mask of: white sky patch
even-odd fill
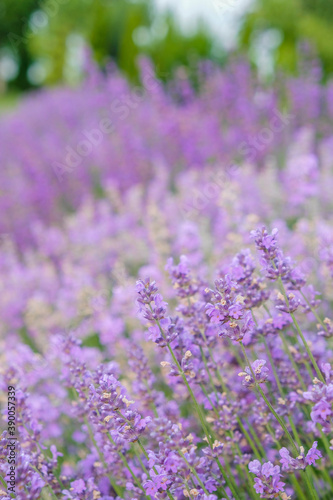
[[[254,0],[155,0],[155,5],[159,8],[164,10],[170,8],[174,11],[177,17],[180,21],[182,27],[186,29],[191,29],[195,27],[199,19],[204,20],[206,24],[210,27],[211,31],[223,45],[227,49],[233,48],[236,43],[238,29],[241,17],[248,11]]]

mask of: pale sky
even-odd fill
[[[214,33],[223,43],[228,48],[232,47],[235,42],[238,22],[241,15],[248,10],[254,0],[155,0],[156,5],[161,8],[172,7],[178,16],[184,26],[189,27],[193,25],[199,17],[203,18],[209,25]]]

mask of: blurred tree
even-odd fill
[[[219,55],[215,56],[215,49],[219,49],[215,45],[214,41],[203,24],[199,24],[195,32],[185,35],[177,24],[170,11],[156,26],[153,25],[151,31],[151,42],[146,43],[142,51],[151,57],[161,74],[171,75],[176,68],[180,66],[184,66],[188,68],[193,77],[196,70],[197,62],[204,59],[213,59],[217,62],[223,62],[224,56],[222,49],[216,51]]]
[[[307,40],[315,49],[322,62],[324,74],[327,75],[333,72],[333,45],[330,41],[333,27],[333,2],[329,0],[257,0],[252,10],[245,18],[240,37],[242,47],[252,48],[264,33],[274,29],[281,33],[280,42],[275,51],[275,60],[276,64],[286,70],[294,72],[298,69],[297,65],[300,41]]]
[[[139,27],[147,27],[151,25],[151,5],[150,1],[141,1],[134,3],[129,1],[121,2],[114,1],[105,8],[106,4],[105,0],[99,2],[100,4],[94,11],[94,18],[87,37],[93,49],[98,61],[102,63],[111,56],[113,60],[117,61],[119,67],[131,77],[135,76],[137,72],[135,61],[140,51],[133,38],[133,32]]]
[[[99,63],[103,64],[108,56],[115,59],[121,67],[131,75],[136,71],[134,61],[138,50],[132,38],[132,31],[139,25],[146,25],[150,22],[149,13],[149,2],[142,1],[134,3],[128,0],[74,0],[66,1],[62,0],[56,15],[48,15],[48,25],[34,34],[30,41],[30,50],[38,62],[43,63],[47,68],[46,83],[54,83],[63,79],[66,75],[66,65],[69,53],[77,41],[85,42],[92,47],[95,56]],[[51,1],[56,2],[60,0],[43,0],[41,5],[44,12],[46,12]],[[127,53],[127,59],[123,56]]]
[[[32,61],[32,57],[28,49],[29,31],[29,20],[33,12],[37,10],[39,5],[39,0],[21,0],[17,1],[9,0],[0,0],[0,55],[6,54],[11,57],[17,66],[17,73],[15,77],[15,86],[21,89],[26,88],[29,84],[27,76],[27,71]]]
[[[179,64],[189,66],[197,59],[211,57],[216,43],[205,28],[199,27],[193,34],[186,34],[180,29],[171,13],[164,15],[154,10],[152,0],[41,0],[40,6],[47,18],[47,23],[34,31],[33,35],[29,38],[29,49],[35,60],[34,68],[38,77],[45,78],[44,82],[50,84],[69,79],[70,71],[69,66],[78,62],[75,46],[86,43],[91,46],[95,59],[103,66],[111,57],[129,77],[135,80],[138,75],[136,62],[138,54],[145,54],[151,57],[161,73],[171,75],[173,68]]]

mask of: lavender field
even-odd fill
[[[222,69],[207,61],[200,64],[198,88],[183,73],[163,84],[158,71],[146,58],[140,61],[140,85],[131,84],[114,66],[104,73],[89,59],[85,79],[77,88],[63,86],[35,91],[0,118],[1,182],[0,220],[1,248],[0,256],[1,320],[0,388],[3,413],[0,444],[0,499],[151,500],[248,500],[253,499],[332,500],[333,496],[333,197],[333,82],[322,83],[317,68],[309,63],[297,77],[278,74],[272,83],[262,83],[245,60],[234,58]]]

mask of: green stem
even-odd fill
[[[230,341],[230,345],[234,355],[236,359],[240,366],[242,366],[243,362],[243,361],[240,355],[239,355],[237,350],[234,345],[233,346],[231,339]]]
[[[279,446],[279,441],[276,439],[275,434],[268,420],[265,425],[266,425],[268,432],[271,436],[274,442],[277,446],[278,448]]]
[[[325,380],[309,347],[308,343],[307,343],[301,330],[295,317],[294,313],[290,313],[291,316],[293,320],[293,322],[298,333],[302,340],[304,346],[315,370],[319,379],[320,380],[325,384],[326,384]]]
[[[263,457],[265,456],[265,451],[255,431],[251,425],[248,419],[244,419],[247,424],[251,433],[252,437],[254,440]]]
[[[147,453],[139,438],[137,438],[137,442],[142,452],[143,453],[147,460],[149,460],[148,454]],[[173,496],[169,490],[166,490],[166,492],[168,496],[171,500],[175,500]],[[153,465],[153,469],[156,474],[158,474],[158,472],[154,466]],[[150,477],[149,475],[148,473],[148,477]]]
[[[266,396],[260,386],[256,381],[255,375],[253,371],[252,366],[248,359],[244,345],[241,342],[242,351],[251,371],[252,376],[255,384],[258,390],[265,402],[269,409],[281,426],[297,454],[298,454],[298,449],[295,443],[284,422],[275,411],[271,404],[268,400]],[[306,475],[306,480],[309,491],[313,500],[319,500],[316,493],[311,480],[311,473],[305,469]],[[296,429],[295,429],[298,439],[299,439]]]
[[[208,375],[211,385],[216,397],[216,401],[218,401],[218,397],[214,382],[213,381],[208,365],[206,358],[204,354],[202,346],[200,346],[200,350],[202,358],[204,362],[206,370],[208,374]]]
[[[286,353],[297,375],[297,377],[300,383],[303,390],[306,391],[306,386],[303,379],[301,375],[298,367],[289,349],[289,347],[283,334],[284,333],[280,333],[279,335],[281,339]]]
[[[212,450],[213,448],[213,442],[208,430],[201,407],[197,401],[195,396],[177,359],[169,343],[168,342],[167,346],[172,358],[178,369],[184,383],[191,397],[193,403],[195,407],[203,430],[206,436],[209,445]],[[215,458],[216,461],[222,475],[228,486],[236,499],[240,500],[238,495],[229,478],[225,472],[218,458]],[[159,326],[159,322],[157,322]],[[229,498],[228,496],[225,498]]]
[[[135,475],[130,466],[128,462],[125,457],[120,450],[117,449],[117,446],[112,437],[109,432],[107,435],[109,439],[113,446],[115,446],[116,450],[117,453],[124,465],[130,473],[136,485],[137,485],[145,494],[144,489],[137,479],[136,475]],[[147,498],[151,498],[146,495],[145,496]]]
[[[169,343],[167,343],[167,346],[172,358],[178,369],[184,383],[190,395],[197,412],[202,428],[206,436],[209,445],[212,450],[213,448],[213,442],[208,430],[207,426],[205,422],[204,416],[200,406],[196,399],[194,394],[178,361]],[[235,498],[240,500],[238,495],[231,482],[229,478],[225,472],[218,458],[215,459],[223,477]],[[163,331],[158,320],[156,325],[158,325],[162,335],[163,335]],[[228,499],[229,497],[225,497]]]
[[[146,451],[139,438],[137,440],[138,445],[140,448],[146,459],[149,460],[149,457]],[[154,467],[153,468],[154,470]]]
[[[313,380],[314,374],[313,375],[313,370],[308,361],[307,360],[306,358],[303,362],[304,365],[310,377],[310,380]]]
[[[321,469],[321,473],[322,473],[327,483],[330,484],[331,487],[331,491],[333,491],[333,481],[331,476],[326,469]]]
[[[47,483],[47,487],[51,495],[51,497],[57,500],[57,498],[51,486]],[[45,481],[45,478],[41,472],[35,466],[31,466],[32,469],[39,474],[41,478]]]
[[[291,428],[293,432],[293,434],[298,445],[301,446],[302,444],[297,430],[293,420],[289,414],[288,418]]]
[[[6,490],[7,490],[7,484],[1,475],[0,476],[0,481]]]
[[[136,436],[136,441],[138,444],[146,459],[149,460],[149,457],[143,445],[138,436]],[[134,430],[129,420],[125,418],[119,410],[117,412],[131,427],[134,433]],[[169,490],[166,491],[166,492],[168,496],[171,500],[175,500]],[[158,472],[154,466],[153,465],[153,469],[156,474],[158,474]],[[149,475],[148,473],[148,477],[150,477]]]
[[[290,474],[290,479],[295,488],[298,492],[301,491],[302,493],[299,497],[303,500],[308,500],[303,493],[302,487],[304,488],[303,482],[301,476],[300,480],[297,480],[294,474]],[[269,424],[267,422],[267,427],[268,431],[271,436],[277,447],[281,446],[280,445],[279,441],[276,439],[273,431]],[[301,483],[301,487],[300,485]]]
[[[306,467],[304,476],[309,490],[311,494],[311,497],[315,500],[319,500],[319,498],[315,489],[313,485],[312,480],[311,474],[308,468],[307,469]]]
[[[303,298],[319,323],[320,323],[327,333],[328,330],[327,327],[324,322],[317,313],[315,309],[310,303],[302,291],[300,289],[300,293]]]
[[[143,470],[147,475],[148,477],[149,475],[149,473],[144,464],[139,453],[136,448],[137,447],[134,447],[134,451]]]
[[[179,450],[178,452],[185,462],[194,476],[195,476],[199,484],[205,493],[205,494],[209,496],[209,493],[202,482],[198,475],[196,471],[189,463],[183,453]]]
[[[277,373],[271,353],[267,342],[265,338],[264,339],[264,343],[266,351],[267,354],[271,365],[273,370],[273,372],[281,397],[284,398],[284,392],[279,380]],[[289,414],[288,418],[294,437],[298,445],[301,446],[301,442],[295,426],[293,421],[290,415]]]
[[[155,417],[158,418],[158,414],[156,406],[154,402],[154,400],[151,404],[151,407],[153,411]],[[146,380],[143,381],[149,395],[152,396],[151,391],[148,384]]]
[[[267,406],[273,415],[279,423],[290,441],[297,454],[298,454],[298,449],[295,443],[284,422],[279,416],[274,409],[264,393],[260,386],[261,385],[256,382],[256,378],[252,368],[252,366],[247,356],[244,345],[240,343],[243,353],[243,354],[250,369],[254,382],[254,383],[260,394],[264,400]]]
[[[49,487],[43,487],[43,489],[41,491],[41,496],[42,500],[50,500],[50,498],[53,498],[52,495],[50,495],[48,488]]]
[[[290,312],[290,315],[293,321],[295,327],[302,341],[308,355],[311,360],[311,361],[319,379],[320,380],[325,384],[325,380],[309,347],[306,341],[298,323],[293,312]],[[289,307],[289,302],[286,291],[283,284],[281,277],[279,275],[278,281],[287,306]]]
[[[209,445],[212,447],[213,442],[211,436],[210,436],[205,422],[203,413],[186,378],[186,377],[176,357],[169,343],[168,342],[167,346],[172,358],[178,369],[181,377],[190,395],[196,409],[199,418],[203,429],[206,435]]]
[[[85,416],[84,420],[86,427],[87,425],[89,435],[92,442],[95,448],[106,471],[108,470],[108,468],[103,455],[95,440],[91,427],[86,417]],[[107,475],[113,488],[117,495],[121,497],[121,492],[118,486],[113,479],[111,475]]]
[[[265,346],[265,349],[271,365],[276,383],[280,394],[283,399],[284,397],[284,392],[279,379],[276,369],[270,350],[267,342],[265,338],[266,337],[263,337],[263,341]]]
[[[321,438],[322,438],[324,445],[326,451],[329,457],[332,464],[333,464],[333,452],[330,447],[327,437],[321,429],[320,430]]]
[[[241,428],[242,429],[244,434],[251,443],[250,443],[256,457],[260,460],[260,458],[261,458],[256,449],[253,442],[241,422],[239,418],[237,417],[239,423]],[[214,406],[208,394],[203,385],[204,384],[200,384],[200,386],[207,398],[211,405],[216,416],[219,417],[219,414],[217,410]],[[250,481],[250,486],[252,486],[252,482],[251,478],[247,469],[245,469],[245,471],[247,475],[248,481]],[[238,442],[236,445],[238,449],[239,455],[240,456],[242,455],[241,451],[239,447]],[[252,490],[251,492],[251,496],[256,498],[260,498],[255,494],[252,494]],[[227,434],[232,438],[233,438],[233,433],[231,432]],[[236,484],[234,482],[234,487],[237,488]],[[232,477],[231,473],[229,471],[229,475]],[[186,461],[185,457],[184,458]],[[238,467],[237,470],[239,469]],[[240,476],[241,478],[241,473]]]
[[[184,480],[184,482],[185,488],[188,494],[188,498],[191,500],[193,500],[193,498],[190,492],[190,489],[186,480]]]
[[[214,405],[207,391],[202,383],[201,382],[200,387],[207,398],[216,416],[219,417],[219,415],[218,411]]]
[[[202,335],[206,344],[210,357],[214,364],[216,368],[215,369],[216,375],[220,383],[223,390],[223,392],[228,392],[225,383],[222,378],[220,373],[216,362],[215,362],[213,354],[208,344],[207,338],[204,332],[202,332]]]
[[[250,435],[246,429],[238,416],[236,417],[239,425],[242,432],[246,438],[252,449],[254,454],[259,461],[261,458],[261,456],[256,447]]]
[[[250,474],[247,466],[243,464],[242,468],[240,465],[236,466],[237,470],[239,474],[239,477],[242,477],[244,470],[247,477],[247,479],[250,489],[250,496],[255,499],[259,499],[260,498],[253,488],[252,489],[253,483],[252,478]],[[241,455],[242,457],[242,452],[238,443],[234,443],[234,447],[235,445],[238,451],[240,457]],[[234,436],[232,431],[230,431],[231,436],[233,441]]]
[[[208,429],[206,425],[204,415],[200,406],[196,399],[194,394],[178,361],[169,343],[167,343],[168,350],[174,362],[178,369],[180,375],[190,395],[197,412],[202,428],[206,436],[209,445],[212,450],[213,448],[213,444],[211,436],[209,434]],[[228,476],[225,472],[219,460],[216,456],[215,460],[218,466],[223,477],[231,491],[234,497],[238,500],[240,499]],[[164,333],[159,321],[155,320],[157,325],[163,338],[164,338]],[[227,500],[230,498],[226,495]],[[152,309],[150,305],[149,306],[152,312]]]
[[[242,423],[239,417],[237,417],[237,420],[242,431],[244,435],[248,441],[256,457],[260,460],[260,455],[257,450],[252,439]],[[203,392],[206,396],[208,400],[211,405],[213,410],[218,418],[219,414],[213,403],[210,398],[206,390],[203,385],[204,384],[200,384],[200,386]],[[218,400],[217,395],[211,375],[205,359],[203,351],[201,346],[200,345],[200,350],[205,363],[206,368],[209,375],[209,378],[213,388],[217,400]],[[203,332],[203,336],[206,342],[206,338]],[[220,375],[218,370],[217,373]]]
[[[301,488],[297,479],[292,473],[290,476],[290,478],[291,482],[294,488],[297,492],[298,496],[300,500],[307,500],[307,499],[304,494],[302,488]]]
[[[263,337],[263,341],[265,348],[266,353],[268,357],[270,364],[272,368],[274,377],[280,394],[283,399],[284,397],[284,392],[281,385],[276,369],[271,353],[268,343],[264,335]],[[256,326],[258,326],[258,323],[254,314],[253,310],[251,308],[251,313]]]
[[[296,452],[297,453],[298,453],[298,449],[293,439],[284,422],[275,411],[270,402],[269,402],[260,386],[258,384],[258,389],[261,395],[269,409],[276,419],[280,424],[285,433]]]

